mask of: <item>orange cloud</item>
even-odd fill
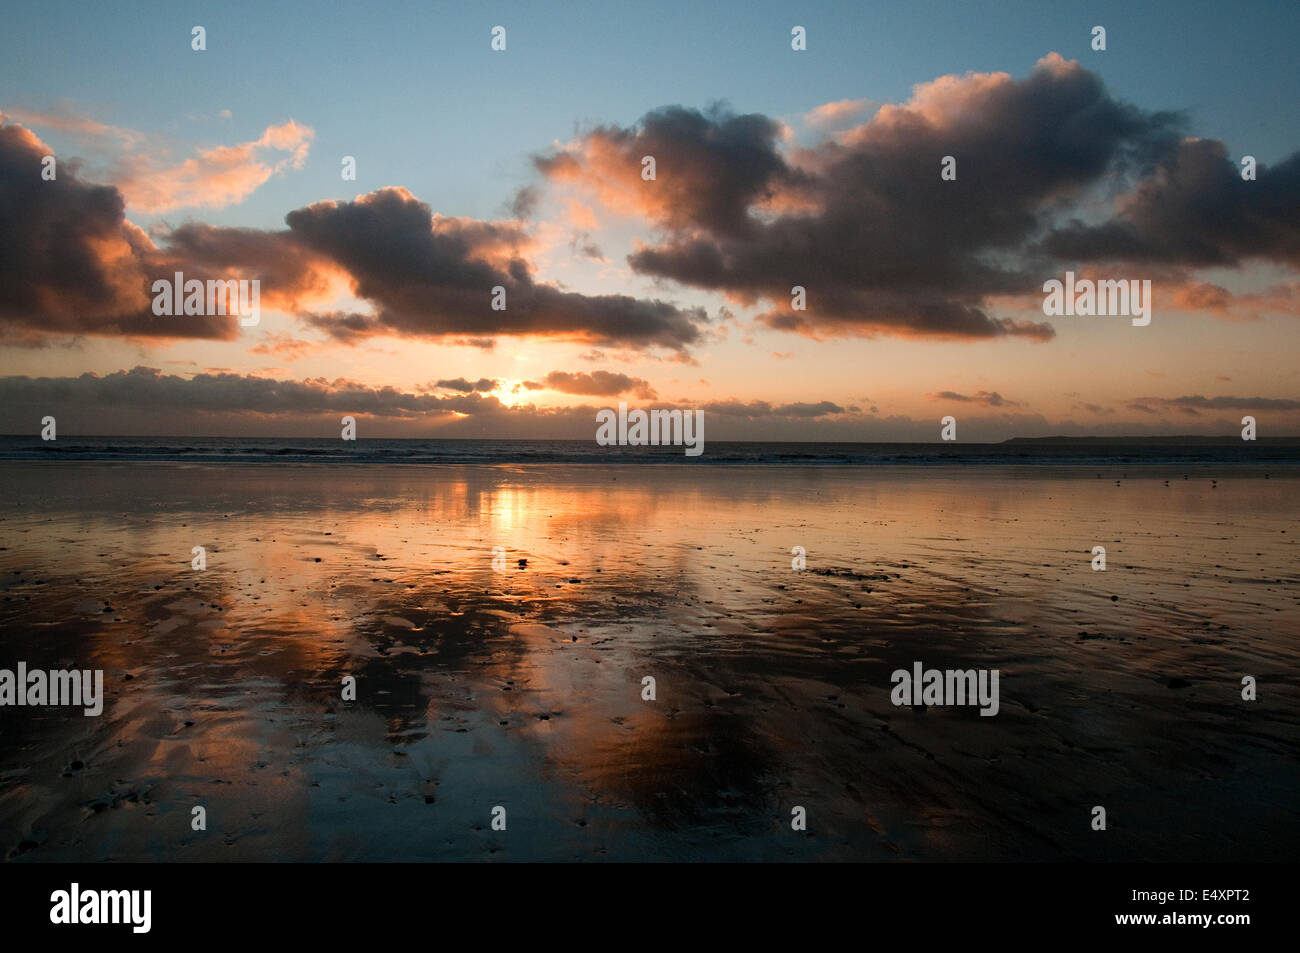
[[[1190,281],[1169,290],[1174,307],[1181,310],[1208,312],[1228,321],[1255,321],[1264,313],[1277,313],[1300,315],[1300,283],[1294,282],[1275,285],[1261,291],[1235,294],[1214,283]]]
[[[573,227],[587,231],[596,231],[600,226],[594,211],[588,206],[576,200],[570,199],[567,204],[567,219]]]
[[[197,156],[169,166],[158,164],[143,154],[133,157],[127,166],[130,170],[114,182],[124,194],[128,207],[152,214],[190,207],[220,208],[241,202],[274,176],[290,168],[302,169],[315,133],[311,128],[290,120],[286,123],[268,127],[259,139],[231,146],[219,146],[199,151]],[[277,158],[273,153],[288,153]]]
[[[803,116],[804,124],[816,130],[826,131],[838,128],[849,121],[857,119],[870,109],[876,105],[875,101],[865,98],[858,99],[845,99],[826,103],[813,109]]]
[[[15,110],[0,114],[0,121],[8,119],[65,133],[111,160],[113,171],[107,178],[123,195],[129,208],[152,215],[184,208],[220,208],[239,203],[274,176],[290,169],[303,168],[315,130],[292,120],[267,127],[258,139],[230,146],[217,146],[197,150],[197,155],[179,162],[170,160],[171,146],[160,137],[96,121],[69,111],[37,112]]]

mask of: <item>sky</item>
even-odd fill
[[[1295,360],[1300,302],[1300,135],[1295,127],[1297,4],[1123,3],[435,3],[133,4],[121,9],[50,3],[6,11],[0,66],[0,432],[38,432],[42,415],[57,415],[62,433],[329,436],[353,413],[361,436],[591,437],[596,409],[629,405],[704,409],[712,439],[937,440],[942,416],[956,416],[963,440],[1070,434],[1236,434],[1249,413],[1263,436],[1300,435],[1300,368]],[[154,314],[152,282],[180,272],[190,278],[258,280],[261,312],[255,327],[228,316]],[[1151,281],[1151,323],[1139,327],[1126,315],[1045,315],[1044,284],[1069,272],[1086,279]],[[505,27],[505,50],[492,49],[495,26]],[[792,49],[794,27],[804,27],[806,49]],[[1242,156],[1255,158],[1254,178],[1242,178]]]

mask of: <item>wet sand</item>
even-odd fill
[[[13,463],[0,466],[0,667],[104,668],[107,699],[100,718],[65,709],[0,708],[0,856],[23,861],[88,860],[1292,860],[1300,843],[1300,587],[1300,473],[1235,467],[1119,469],[490,466],[216,466]],[[891,705],[891,673],[919,661],[936,668],[998,668],[1001,711]],[[1089,569],[1094,544],[1108,548],[1107,572]],[[1258,701],[1241,700],[1242,676],[1258,679]],[[792,807],[807,808],[807,832],[791,831]],[[357,701],[341,700],[343,676],[357,676]],[[1106,807],[1108,830],[1090,829],[1092,806]],[[206,807],[208,830],[191,831],[193,806]],[[190,569],[194,545],[207,547],[207,570]],[[791,547],[806,548],[807,570],[791,569]],[[494,806],[507,808],[507,831],[491,829]],[[656,678],[657,700],[641,700],[645,675]],[[493,570],[493,547],[503,547],[506,569]]]

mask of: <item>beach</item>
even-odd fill
[[[103,715],[58,708],[0,708],[0,856],[19,861],[636,860],[667,861],[1291,861],[1300,845],[1300,558],[1300,473],[1286,467],[932,467],[217,464],[0,462],[0,665],[104,670]],[[1000,709],[892,704],[891,673],[917,664],[1000,672]],[[1093,547],[1106,547],[1106,571],[1092,570]],[[1093,830],[1093,807],[1105,807],[1107,829]],[[193,808],[204,807],[207,830],[192,830]],[[806,830],[791,829],[794,808],[805,808]],[[1257,680],[1257,698],[1242,699],[1245,676]],[[343,699],[346,676],[355,677],[356,701]]]

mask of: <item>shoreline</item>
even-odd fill
[[[1203,461],[1152,463],[1131,463],[987,462],[906,463],[760,462],[713,460],[703,457],[687,461],[675,459],[656,460],[550,461],[394,461],[378,459],[366,460],[184,460],[107,458],[53,459],[19,458],[0,459],[0,468],[14,466],[181,467],[206,468],[289,468],[364,469],[382,467],[417,469],[470,467],[516,469],[597,469],[609,467],[654,469],[719,468],[762,471],[766,470],[859,471],[909,475],[956,475],[978,471],[997,473],[1040,474],[1051,477],[1086,476],[1088,471],[1125,472],[1132,478],[1163,478],[1169,471],[1183,469],[1199,471],[1219,467],[1238,475],[1300,475],[1300,460],[1269,462]]]

